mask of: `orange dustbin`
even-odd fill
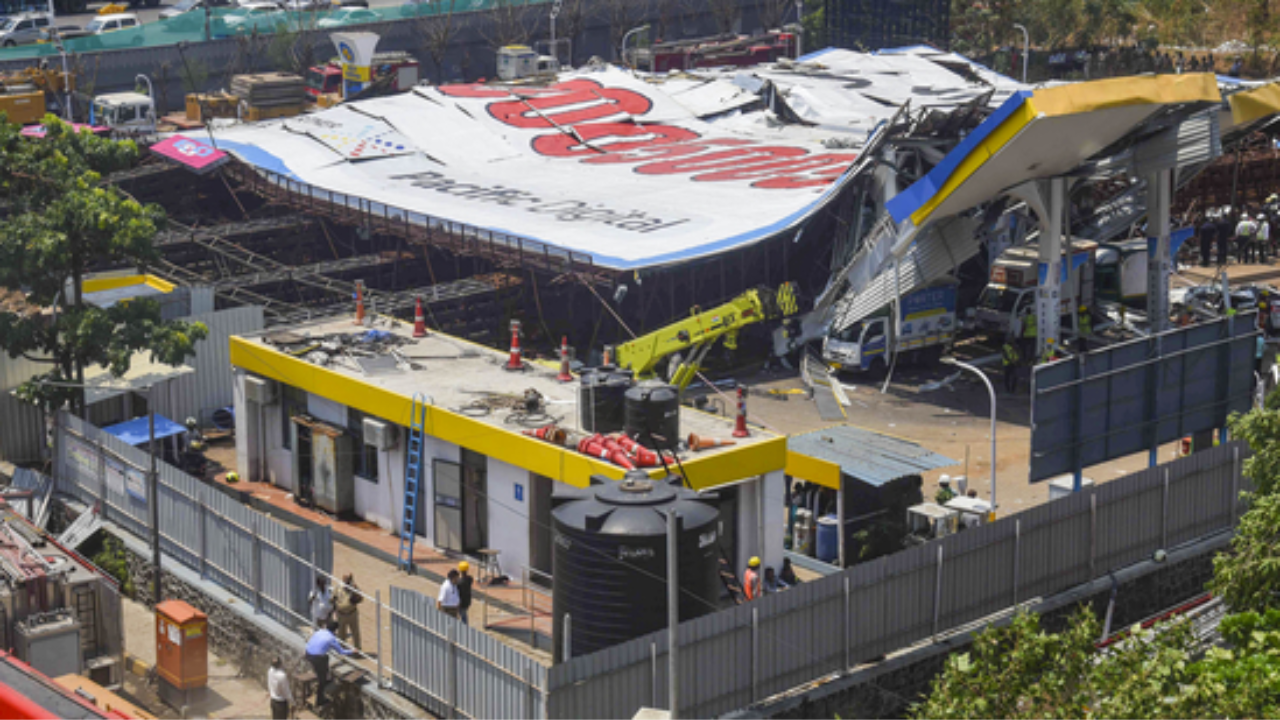
[[[161,683],[162,697],[167,695],[189,700],[203,692],[208,680],[208,622],[207,615],[182,600],[168,600],[156,605],[156,667]]]

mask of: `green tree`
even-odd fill
[[[158,206],[144,206],[101,182],[102,174],[129,167],[136,161],[138,150],[132,141],[118,142],[74,131],[53,116],[46,116],[47,137],[38,143],[20,136],[20,127],[0,121],[0,165],[7,170],[0,182],[0,198],[9,212],[0,222],[0,288],[22,292],[31,306],[55,310],[53,317],[0,311],[0,348],[12,356],[50,364],[50,369],[20,386],[19,396],[54,407],[70,402],[74,411],[83,412],[83,390],[46,383],[84,383],[84,369],[91,364],[107,368],[118,377],[128,371],[133,353],[148,350],[157,361],[176,366],[192,354],[194,344],[208,335],[203,324],[162,320],[158,303],[139,299],[104,309],[85,305],[81,289],[83,277],[91,268],[107,263],[145,268],[159,256],[151,241],[164,217]]]

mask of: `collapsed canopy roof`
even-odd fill
[[[965,87],[931,98],[931,104],[956,106],[991,90],[914,54],[892,58],[837,51],[822,56],[839,67],[814,66],[802,73],[644,79],[616,69],[570,73],[550,87],[467,85],[421,88],[402,95],[359,102],[271,124],[240,127],[223,132],[217,144],[249,164],[325,191],[365,199],[379,215],[384,210],[418,224],[459,223],[590,255],[597,264],[622,270],[674,263],[747,245],[799,226],[829,200],[869,130],[902,103],[905,88]],[[765,78],[774,82],[800,106],[806,123],[781,124],[756,93]],[[860,84],[875,95],[841,105],[822,100],[853,95],[848,88],[860,62],[871,81]],[[825,140],[846,136],[830,150]]]

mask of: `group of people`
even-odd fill
[[[1037,315],[1034,307],[1028,307],[1013,325],[1001,348],[1001,358],[1005,391],[1016,395],[1018,384],[1018,375],[1021,367],[1050,362],[1059,357],[1060,346],[1051,338],[1047,338],[1043,349],[1038,355],[1036,350],[1039,336]],[[1093,313],[1087,305],[1080,305],[1077,310],[1075,347],[1078,352],[1087,352],[1090,339],[1093,334]]]
[[[1273,238],[1272,230],[1280,210],[1280,196],[1272,194],[1262,207],[1255,208],[1249,207],[1235,208],[1228,206],[1213,208],[1198,214],[1194,221],[1198,237],[1201,266],[1208,267],[1213,264],[1216,250],[1216,264],[1220,266],[1227,265],[1233,253],[1237,263],[1268,263],[1278,252],[1274,243],[1280,238]]]
[[[760,571],[761,562],[760,558],[754,556],[748,561],[748,566],[743,576],[743,590],[746,600],[751,601],[769,594],[783,591],[802,582],[796,575],[790,559],[784,557],[781,572],[775,573],[774,567],[765,567],[762,575]]]
[[[306,659],[316,676],[315,707],[322,703],[329,673],[330,652],[345,656],[361,653],[360,606],[365,596],[355,583],[353,574],[347,573],[334,589],[324,575],[317,576],[314,587],[308,596],[312,633],[306,644]],[[473,577],[469,574],[470,564],[464,560],[454,569],[450,569],[440,588],[436,606],[438,610],[467,624],[472,598]],[[268,687],[274,720],[287,718],[294,699],[287,672],[281,659],[276,657],[268,672]]]

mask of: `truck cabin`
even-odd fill
[[[115,129],[132,130],[154,130],[155,123],[154,108],[151,98],[139,93],[123,92],[99,96],[94,99],[91,109],[91,123],[101,125]]]
[[[341,69],[332,65],[310,67],[307,77],[307,91],[309,96],[314,99],[321,95],[341,93],[342,75]]]

